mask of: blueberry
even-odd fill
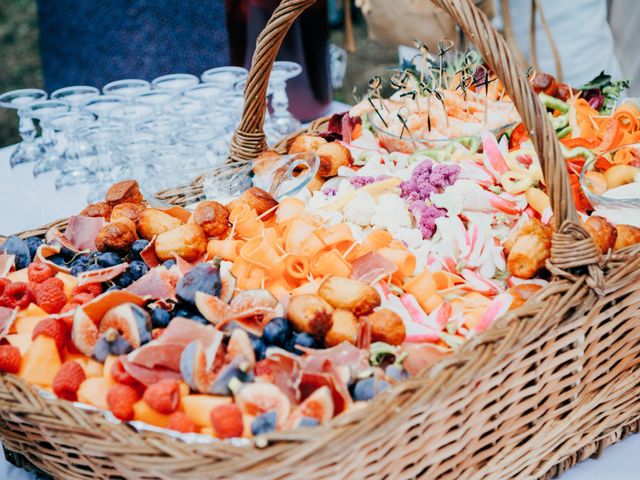
[[[171,320],[171,316],[169,312],[161,308],[155,308],[151,310],[151,316],[152,324],[153,328],[166,328]]]
[[[134,242],[131,247],[131,256],[132,260],[139,260],[141,259],[140,254],[149,244],[149,240],[139,239]]]
[[[25,268],[31,263],[32,258],[29,247],[25,241],[14,235],[8,237],[0,247],[0,251],[15,256],[15,265],[17,270]]]
[[[127,271],[132,277],[134,281],[137,280],[147,273],[149,269],[147,265],[142,261],[136,261],[131,262],[127,269]]]
[[[302,355],[304,352],[296,348],[298,345],[303,347],[312,348],[318,348],[319,346],[317,341],[312,336],[307,333],[294,333],[288,343],[288,350],[295,354]]]
[[[76,276],[85,271],[86,271],[87,267],[85,265],[81,264],[76,264],[71,267],[70,271],[71,275]]]
[[[114,266],[122,263],[121,256],[114,252],[105,252],[97,255],[97,263],[100,267],[105,268]]]
[[[407,379],[409,376],[408,372],[401,367],[397,365],[391,364],[385,368],[385,373],[387,377],[393,380],[400,381]]]
[[[305,417],[302,417],[298,425],[300,427],[314,427],[320,424],[320,423],[316,418],[304,416]]]
[[[253,420],[251,426],[252,434],[255,435],[265,434],[274,431],[276,426],[276,411],[271,411],[258,416]]]
[[[61,266],[65,266],[65,262],[64,258],[60,255],[58,254],[54,254],[54,255],[47,257],[47,260],[57,265]]]
[[[365,401],[373,399],[376,395],[389,387],[389,384],[383,380],[378,380],[373,377],[368,377],[358,381],[353,388],[353,398],[357,401]]]
[[[291,327],[288,321],[284,318],[280,317],[276,317],[265,325],[262,338],[267,345],[284,346],[286,343],[291,333]]]
[[[251,344],[255,354],[257,360],[261,360],[265,358],[265,354],[267,346],[266,345],[262,338],[257,337],[253,337],[251,340]]]
[[[175,317],[182,317],[187,318],[192,317],[193,313],[190,309],[183,307],[177,307],[171,312],[174,318]]]
[[[81,255],[77,255],[71,263],[72,266],[78,264],[82,264],[86,266],[92,263],[93,260],[95,256],[91,254],[79,254]]]
[[[96,264],[93,264],[86,267],[86,271],[93,271],[98,270],[102,268],[100,265]]]
[[[114,281],[115,284],[122,288],[125,288],[132,284],[134,280],[131,274],[127,272],[124,272],[124,273],[115,278]]]
[[[64,259],[66,263],[70,263],[75,257],[78,253],[68,248],[63,246],[60,251],[60,254]]]
[[[167,269],[169,269],[175,265],[176,265],[176,260],[172,259],[171,259],[164,261],[162,265]]]
[[[36,236],[33,236],[26,239],[25,242],[29,250],[32,259],[34,258],[37,252],[38,247],[43,243],[42,239]]]
[[[197,322],[203,325],[209,325],[210,323],[202,316],[198,314],[197,314],[189,316],[189,319]]]

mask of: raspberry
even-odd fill
[[[8,285],[12,282],[6,278],[0,278],[0,296],[2,296],[7,285]]]
[[[0,372],[11,373],[18,373],[20,368],[21,356],[20,352],[18,348],[10,345],[0,345]]]
[[[42,284],[47,285],[52,285],[59,289],[64,291],[64,282],[60,279],[56,277],[52,277],[42,282]]]
[[[215,407],[210,411],[210,416],[212,424],[218,437],[225,439],[226,438],[239,437],[242,435],[244,428],[242,414],[239,408],[236,404],[223,404]]]
[[[26,283],[22,282],[15,282],[7,284],[0,298],[0,306],[4,306],[8,308],[17,308],[24,309],[30,304],[33,299],[33,297]]]
[[[32,340],[35,340],[36,337],[40,335],[44,335],[54,339],[59,350],[61,353],[67,343],[68,335],[68,330],[66,322],[62,319],[46,318],[48,319],[41,320],[35,327],[32,334]]]
[[[134,388],[139,391],[143,388],[142,384],[133,377],[125,370],[121,360],[117,359],[113,364],[110,374],[116,382],[130,386]]]
[[[151,408],[162,414],[172,414],[178,407],[180,398],[179,391],[179,386],[177,381],[169,379],[165,379],[155,383],[148,387],[144,394],[144,400]]]
[[[71,401],[77,401],[77,392],[81,384],[86,379],[86,375],[82,367],[76,361],[66,361],[61,367],[54,378],[52,386],[54,393],[60,398]]]
[[[71,299],[69,300],[70,302],[78,305],[82,305],[92,300],[92,299],[96,297],[90,293],[77,293],[72,295]]]
[[[48,279],[53,277],[55,274],[52,268],[48,265],[44,263],[31,263],[28,268],[28,275],[29,281],[38,284],[43,282]]]
[[[75,287],[72,292],[72,296],[82,293],[86,293],[91,294],[94,298],[102,293],[102,287],[100,283],[89,283],[84,285],[79,285]]]
[[[51,314],[60,312],[67,302],[66,296],[62,288],[59,288],[52,280],[60,280],[54,277],[36,286],[35,295],[36,304],[48,313]]]
[[[107,396],[107,401],[109,408],[115,417],[123,421],[129,421],[133,419],[134,415],[133,405],[139,400],[138,392],[133,387],[122,384],[115,384],[108,389]]]
[[[190,417],[184,413],[179,411],[176,411],[170,415],[169,419],[168,428],[179,432],[186,433],[193,433],[197,432],[197,427]]]

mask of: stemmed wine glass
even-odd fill
[[[206,83],[214,83],[224,90],[229,90],[237,83],[246,80],[248,76],[248,72],[245,68],[233,66],[226,66],[224,67],[218,67],[207,70],[201,76],[201,80]]]
[[[41,174],[52,170],[60,166],[61,157],[56,148],[56,140],[54,131],[49,124],[49,120],[53,115],[68,111],[68,105],[58,100],[45,100],[33,103],[29,107],[29,116],[39,121],[42,132],[40,143],[43,151],[43,155],[34,166],[33,171],[33,176],[36,177]]]
[[[60,168],[61,172],[57,177],[55,181],[56,190],[65,187],[85,183],[90,181],[92,176],[90,171],[81,161],[81,156],[80,139],[78,135],[79,130],[95,121],[95,117],[91,114],[83,112],[70,111],[52,116],[49,122],[52,129],[63,132],[67,142],[66,148],[64,152],[62,164]]]
[[[36,136],[37,131],[32,119],[29,115],[27,106],[35,102],[45,99],[48,95],[45,91],[37,89],[20,89],[7,92],[0,96],[0,106],[5,108],[16,109],[19,117],[19,133],[22,140],[15,149],[10,158],[10,164],[12,168],[19,164],[36,161],[42,152],[41,147],[34,141]]]
[[[141,94],[134,98],[136,102],[151,106],[154,110],[157,115],[162,114],[164,109],[174,100],[174,96],[170,92],[166,91],[156,90],[152,90]]]
[[[188,88],[183,92],[183,96],[189,99],[200,103],[208,108],[214,105],[224,92],[218,85],[211,83],[202,83]]]
[[[112,181],[112,177],[111,172],[117,165],[123,163],[117,156],[116,151],[110,148],[110,143],[121,134],[121,127],[114,125],[107,125],[95,123],[84,128],[79,131],[79,136],[83,137],[87,142],[95,147],[96,155],[95,159],[91,166],[93,185],[87,199],[87,203],[93,203],[99,201],[104,198],[106,192]]]
[[[292,116],[288,109],[289,102],[286,90],[286,85],[288,80],[296,77],[302,72],[301,66],[295,62],[285,61],[275,61],[270,75],[269,85],[272,92],[271,106],[272,108],[271,122],[272,128],[282,136],[292,133],[300,128],[300,122]]]
[[[168,74],[170,75],[165,75],[155,78],[151,83],[154,89],[159,90],[166,91],[177,97],[186,89],[198,84],[199,80],[197,76],[189,74]]]
[[[213,146],[217,143],[223,132],[211,128],[200,126],[193,126],[182,131],[179,137],[180,143],[190,148],[190,160],[186,163],[185,168],[193,169],[218,163],[219,159],[213,149]]]
[[[105,95],[111,95],[123,98],[126,103],[131,103],[135,97],[150,90],[151,86],[149,82],[139,79],[124,79],[108,83],[104,86],[102,90]]]
[[[117,108],[122,105],[124,101],[119,97],[111,95],[104,95],[89,100],[83,103],[82,108],[96,116],[100,125],[104,125],[108,123],[110,114]]]

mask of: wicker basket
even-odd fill
[[[497,321],[490,329],[473,337],[459,351],[419,375],[385,392],[363,409],[351,410],[324,427],[268,435],[264,444],[239,447],[228,443],[188,444],[159,433],[134,431],[129,425],[110,423],[100,412],[81,410],[66,401],[44,399],[16,375],[0,375],[0,436],[10,460],[22,466],[35,467],[61,479],[348,479],[391,479],[435,478],[460,479],[550,478],[638,429],[640,420],[640,247],[603,258],[577,222],[563,161],[555,135],[528,83],[513,62],[507,46],[469,0],[436,0],[438,4],[456,19],[503,81],[527,126],[544,166],[545,176],[551,189],[556,226],[549,268],[556,279],[523,306]],[[285,32],[298,14],[315,0],[283,0],[260,38],[247,88],[243,122],[233,141],[231,159],[254,158],[265,145],[262,129],[268,73]],[[193,191],[170,194],[178,202],[183,202]]]

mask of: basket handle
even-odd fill
[[[475,7],[472,0],[431,0],[454,18],[478,49],[485,60],[501,80],[523,120],[541,162],[551,201],[557,231],[566,220],[574,224],[578,221],[564,160],[556,134],[541,104],[529,84],[526,74],[519,68],[514,55],[504,39],[491,25],[487,17]],[[245,101],[242,120],[232,139],[230,153],[230,161],[251,160],[266,148],[265,136],[262,129],[266,110],[266,94],[270,72],[285,35],[296,18],[316,0],[282,0],[258,39],[245,91]],[[575,266],[575,255],[572,255],[572,266]]]

